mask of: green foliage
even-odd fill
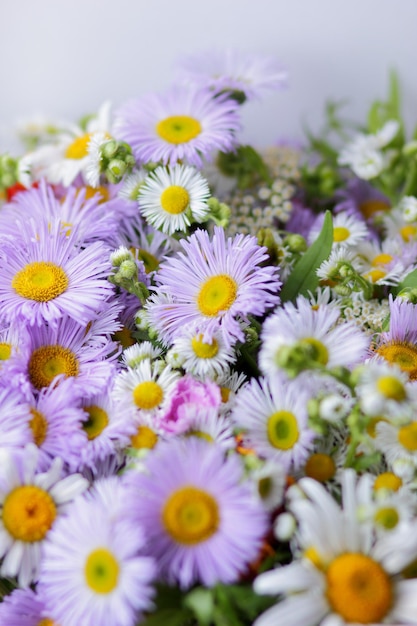
[[[282,302],[293,300],[299,295],[307,296],[309,291],[314,292],[318,285],[319,281],[316,273],[321,264],[329,257],[331,251],[333,240],[333,223],[330,211],[326,211],[322,229],[318,238],[309,248],[305,254],[300,258],[283,287],[280,295]]]
[[[239,146],[235,152],[224,153],[220,152],[217,159],[217,164],[220,170],[224,175],[237,178],[237,184],[240,189],[249,188],[261,181],[272,185],[272,180],[267,166],[257,151],[252,146],[246,145],[244,146]]]

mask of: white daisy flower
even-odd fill
[[[208,214],[209,210],[207,203],[210,193],[207,181],[203,177],[194,167],[182,165],[176,165],[170,168],[160,166],[150,174],[140,188],[138,196],[139,210],[148,223],[170,235],[176,231],[185,231],[190,224],[195,222],[200,223],[204,221]]]
[[[369,236],[369,231],[364,221],[356,217],[345,212],[341,212],[333,216],[333,247],[340,247],[345,246],[354,247]],[[324,219],[324,215],[320,215],[309,232],[309,244],[316,240],[321,231]]]
[[[327,260],[323,262],[317,270],[317,274],[318,278],[324,281],[332,281],[335,277],[339,275],[339,271],[341,267],[345,266],[347,267],[352,266],[353,270],[359,271],[360,267],[356,255],[354,251],[342,246],[343,247],[333,248]]]
[[[387,285],[396,285],[414,268],[414,264],[417,254],[417,246],[414,242],[410,243],[406,243],[398,235],[393,238],[385,239],[381,244],[374,241],[361,242],[356,248],[357,256],[357,260],[360,267],[360,272],[363,277],[374,284]]]
[[[417,219],[410,219],[412,214],[406,216],[403,210],[399,205],[399,207],[395,207],[390,211],[382,216],[382,225],[385,232],[386,240],[398,239],[403,242],[416,244],[414,243],[417,238]]]
[[[293,499],[291,508],[299,523],[298,537],[302,556],[290,564],[262,574],[254,582],[255,591],[260,594],[275,595],[284,595],[284,599],[256,619],[253,626],[274,626],[283,622],[288,626],[342,626],[346,624],[397,624],[402,623],[417,624],[415,601],[417,590],[417,579],[407,580],[398,576],[417,555],[417,540],[414,524],[406,524],[401,529],[381,536],[374,532],[371,525],[358,523],[356,512],[358,503],[354,471],[348,469],[343,476],[343,510],[317,481],[307,478],[302,479],[299,484],[307,497]]]
[[[417,421],[409,419],[408,423],[394,424],[381,419],[377,423],[375,428],[376,434],[374,440],[375,447],[382,452],[389,467],[394,470],[395,464],[404,461],[413,466],[415,471],[417,467]]]
[[[396,366],[381,362],[370,362],[360,369],[360,373],[356,390],[359,400],[361,408],[366,415],[373,416],[378,416],[383,415],[387,417],[396,417],[410,415],[415,412],[415,403],[417,400],[417,388],[414,384],[410,383],[408,375]]]
[[[122,360],[126,367],[134,369],[144,360],[147,359],[151,361],[154,361],[160,357],[162,353],[161,349],[155,346],[149,341],[145,341],[140,343],[136,343],[129,347],[124,349],[122,355]]]
[[[74,474],[61,479],[63,462],[61,458],[56,457],[46,473],[36,473],[39,450],[34,444],[28,444],[20,455],[5,449],[0,449],[0,556],[3,560],[0,567],[0,574],[4,577],[17,577],[20,586],[25,587],[37,580],[45,541],[56,520],[64,510],[67,504],[88,487],[88,481],[78,474]]]
[[[196,408],[194,406],[189,408],[184,407],[185,418],[189,422],[188,429],[181,435],[187,437],[197,437],[205,440],[211,443],[216,443],[226,450],[234,448],[236,443],[229,419],[219,414],[217,408],[207,406],[203,406]]]
[[[267,460],[263,465],[252,472],[251,475],[257,494],[261,499],[263,504],[267,511],[273,511],[282,504],[284,496],[284,491],[286,483],[286,475],[284,467],[281,463],[277,463],[273,461]]]
[[[101,166],[102,157],[101,148],[109,139],[109,134],[104,132],[100,131],[91,134],[87,149],[87,156],[84,170],[86,182],[93,188],[97,188],[100,184]]]
[[[143,169],[135,169],[130,173],[123,179],[122,184],[118,192],[118,196],[126,199],[127,200],[137,200],[139,191],[140,188],[149,174],[149,172]]]

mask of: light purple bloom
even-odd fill
[[[0,604],[0,624],[7,626],[37,626],[44,624],[43,619],[47,625],[48,615],[45,610],[45,606],[43,600],[31,588],[13,590],[11,594],[5,596]]]

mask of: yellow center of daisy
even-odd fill
[[[28,369],[31,382],[37,390],[50,385],[57,375],[64,374],[68,377],[77,376],[79,371],[78,360],[75,355],[70,349],[57,345],[46,345],[34,350],[30,358]]]
[[[268,498],[272,491],[273,486],[273,482],[270,476],[261,478],[258,482],[258,491],[261,498],[264,499]]]
[[[160,385],[154,381],[145,381],[138,384],[133,391],[133,398],[137,407],[144,410],[150,410],[155,408],[163,401],[163,391]]]
[[[11,355],[12,346],[8,343],[4,342],[0,343],[0,361],[4,361],[9,359]]]
[[[283,450],[291,449],[298,440],[299,436],[299,432],[297,420],[293,413],[286,411],[278,411],[270,416],[267,423],[267,433],[270,444],[278,449]]]
[[[217,342],[214,338],[211,343],[203,342],[203,336],[204,335],[200,334],[192,338],[192,348],[195,354],[198,358],[205,359],[210,359],[215,357],[218,353],[219,348]]]
[[[408,579],[412,579],[417,578],[417,559],[415,559],[404,568],[401,573],[404,578]]]
[[[303,557],[307,559],[318,569],[323,572],[327,571],[326,570],[326,565],[321,556],[314,546],[309,546],[303,553]]]
[[[43,618],[42,620],[38,622],[36,626],[57,626],[55,622],[51,619],[47,618]]]
[[[123,326],[122,328],[114,333],[113,338],[114,340],[119,342],[123,348],[126,348],[136,344],[137,342],[133,336],[131,331],[127,326]]]
[[[402,479],[391,472],[385,472],[377,476],[375,480],[373,488],[376,491],[380,489],[387,489],[393,491],[398,491],[402,484]]]
[[[30,412],[33,416],[29,422],[29,427],[31,428],[34,442],[39,448],[45,440],[48,429],[48,423],[44,415],[35,408],[31,408]]]
[[[375,284],[386,276],[387,272],[381,269],[373,269],[364,274],[364,278],[371,282]]]
[[[52,526],[56,516],[56,507],[54,502],[49,493],[38,487],[33,485],[25,485],[16,488],[7,495],[4,501],[2,513],[3,523],[6,529],[13,538],[25,542],[35,542],[43,539]]]
[[[210,538],[216,531],[219,525],[219,512],[217,503],[213,496],[203,490],[192,487],[185,487],[176,491],[167,499],[162,512],[162,518],[163,524],[168,534],[176,541],[182,544],[189,545],[197,544]]]
[[[371,263],[372,266],[375,267],[381,265],[386,265],[390,263],[393,259],[392,255],[386,254],[387,253],[382,253],[376,256],[375,256]]]
[[[393,376],[385,376],[380,378],[377,382],[377,388],[379,392],[387,398],[400,402],[406,399],[406,391],[404,386],[400,380]]]
[[[376,428],[378,423],[383,422],[387,422],[386,418],[379,416],[377,416],[370,419],[366,427],[367,434],[372,438],[375,438],[377,434]]]
[[[401,236],[405,242],[407,242],[415,238],[417,234],[417,226],[409,224],[400,228],[400,232]]]
[[[131,446],[138,450],[143,448],[150,449],[154,448],[158,440],[158,435],[149,427],[141,424],[138,428],[137,433],[131,437]]]
[[[100,195],[99,204],[106,202],[110,199],[110,196],[109,191],[106,187],[102,186],[98,186],[97,188],[94,188],[90,186],[86,186],[85,189],[85,200],[89,199],[95,196],[98,194]]]
[[[417,451],[417,421],[410,424],[399,428],[397,435],[399,443],[407,450],[411,452]]]
[[[140,248],[138,251],[138,258],[144,263],[146,274],[157,270],[160,264],[158,259],[148,251],[144,249]]]
[[[220,389],[221,399],[222,403],[227,403],[229,400],[231,392],[231,389],[226,387],[220,387]]]
[[[213,438],[209,433],[201,431],[202,430],[188,430],[186,434],[187,437],[191,437],[193,436],[204,440],[210,443],[213,443]]]
[[[379,355],[389,362],[397,364],[400,368],[408,374],[410,379],[413,380],[417,379],[417,347],[413,344],[405,342],[391,342],[380,346],[376,351]]]
[[[65,157],[69,159],[81,159],[87,156],[88,152],[88,146],[91,139],[92,133],[88,133],[84,135],[76,138],[67,148],[65,153]]]
[[[91,405],[82,408],[89,416],[88,420],[84,422],[82,426],[87,435],[88,440],[93,440],[102,433],[105,429],[109,422],[108,416],[106,411],[100,407],[96,405]]]
[[[84,572],[87,585],[95,592],[99,594],[109,594],[115,589],[118,583],[120,570],[118,562],[112,553],[107,548],[98,548],[89,554],[85,564]]]
[[[310,358],[314,361],[322,365],[327,365],[329,358],[328,351],[325,345],[320,341],[315,338],[311,337],[300,339],[299,344],[302,346],[307,348]]]
[[[229,275],[223,274],[213,276],[204,282],[197,297],[197,304],[200,311],[203,315],[212,317],[216,316],[219,312],[228,310],[233,304],[237,295],[237,284]]]
[[[379,564],[369,557],[359,553],[346,553],[334,559],[328,568],[326,575],[327,583],[327,598],[333,610],[347,622],[351,622],[361,624],[380,623],[389,611],[393,601],[393,592],[391,582],[387,574]]]
[[[360,204],[359,208],[363,216],[368,219],[374,215],[375,213],[380,212],[389,211],[390,207],[387,203],[380,200],[369,200]]]
[[[190,116],[182,115],[178,115],[174,116],[171,116],[159,122],[156,127],[156,132],[161,138],[169,143],[176,144],[180,144],[189,142],[200,134],[202,130],[202,126],[198,120]]]
[[[160,198],[160,202],[163,210],[170,214],[175,215],[183,213],[189,205],[190,199],[188,191],[184,188],[176,185],[172,185],[163,191]]]
[[[349,238],[350,234],[351,234],[348,228],[344,227],[334,227],[333,232],[333,239],[336,243],[344,241]]]
[[[11,285],[17,294],[26,299],[34,300],[40,302],[46,302],[54,299],[66,291],[69,283],[67,275],[62,268],[51,262],[34,262],[27,265],[14,276]]]
[[[399,521],[399,517],[398,513],[396,509],[392,507],[385,507],[378,510],[375,515],[374,519],[377,524],[387,530],[391,530],[396,527]]]
[[[315,453],[310,456],[305,466],[305,472],[306,476],[310,477],[320,482],[324,483],[334,477],[336,470],[336,466],[334,461],[331,456],[323,453]]]

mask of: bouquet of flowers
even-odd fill
[[[365,124],[343,121],[339,103],[327,104],[325,126],[320,134],[307,133],[305,145],[279,143],[261,151],[239,142],[242,107],[268,89],[285,87],[287,72],[273,59],[230,51],[191,56],[178,64],[175,85],[162,94],[153,93],[113,108],[107,102],[77,124],[35,120],[19,128],[27,149],[20,157],[0,156],[0,624],[10,626],[298,626],[358,624],[417,624],[417,133],[408,138],[401,115],[398,79],[392,74],[387,100],[373,102]]]

